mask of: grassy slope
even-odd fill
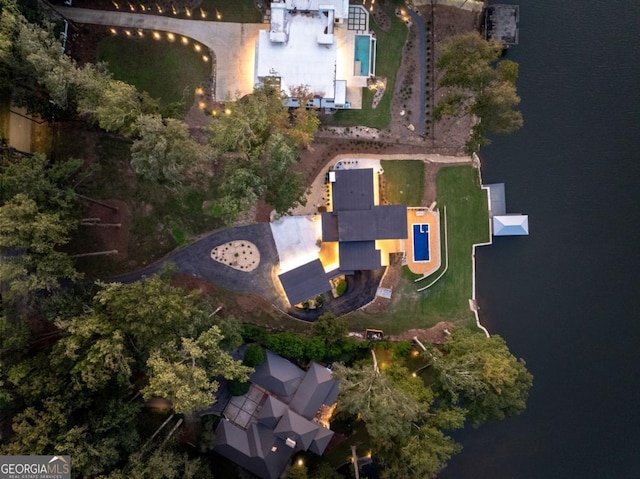
[[[449,242],[449,267],[447,272],[439,282],[424,292],[417,292],[417,287],[428,285],[429,278],[420,283],[414,283],[415,276],[405,268],[402,279],[394,291],[393,301],[389,309],[383,313],[372,315],[358,311],[349,316],[350,330],[361,330],[369,327],[382,329],[389,333],[396,333],[413,328],[428,328],[440,321],[462,322],[470,324],[473,317],[469,309],[468,300],[471,296],[472,280],[472,266],[471,262],[472,244],[487,241],[489,237],[487,201],[486,193],[480,187],[477,170],[469,166],[443,168],[439,173],[437,179],[438,205],[442,214],[445,205],[447,207]],[[437,272],[432,276],[433,280],[441,272]],[[445,262],[443,258],[441,271]]]
[[[384,170],[384,186],[385,184],[384,196],[387,201],[392,204],[404,204],[408,206],[420,206],[422,203],[424,188],[424,162],[417,160],[382,160],[381,164]]]
[[[363,89],[363,108],[359,110],[340,110],[331,118],[327,120],[327,124],[338,126],[351,126],[362,125],[382,129],[387,127],[390,121],[390,112],[392,95],[395,87],[396,75],[399,68],[402,56],[402,51],[407,35],[407,26],[394,15],[393,8],[389,8],[388,12],[392,20],[392,25],[389,32],[385,32],[378,27],[374,20],[370,16],[370,26],[375,32],[377,40],[376,61],[376,76],[387,78],[387,85],[385,93],[376,109],[372,109],[373,92],[367,89]]]
[[[185,46],[177,42],[172,44],[166,40],[157,41],[150,38],[129,38],[122,36],[115,36],[104,39],[99,46],[99,59],[108,63],[110,71],[114,74],[115,78],[132,84],[142,91],[146,91],[154,98],[159,98],[162,105],[182,101],[183,97],[188,108],[193,102],[195,88],[206,81],[211,73],[211,62],[203,62],[201,53],[197,53],[189,46]]]

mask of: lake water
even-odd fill
[[[529,213],[530,237],[499,238],[492,246],[478,251],[478,294],[482,320],[491,332],[504,336],[514,354],[525,359],[535,379],[527,411],[520,416],[456,435],[465,448],[439,477],[446,479],[573,479],[640,478],[640,78],[640,3],[636,0],[528,0],[520,3],[520,45],[511,49],[507,56],[520,64],[519,90],[526,127],[513,135],[495,138],[493,144],[481,151],[484,183],[506,182],[507,211]]]

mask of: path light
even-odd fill
[[[117,35],[117,33],[116,29],[112,28],[111,29],[110,27],[109,32],[115,35],[116,33]]]
[[[128,30],[124,30],[124,32],[126,35],[127,36],[131,36],[131,31]]]
[[[212,113],[213,116],[217,116],[218,113],[217,110],[213,110]]]
[[[195,90],[195,94],[198,95],[203,95],[204,93],[204,91],[202,87],[197,87]]]
[[[303,466],[304,464],[304,462],[302,458],[299,458],[297,462],[298,466]]]
[[[161,38],[161,37],[160,33],[154,31],[153,34],[153,38],[156,40],[160,40]]]
[[[206,105],[207,104],[203,101],[199,101],[201,102],[198,102],[198,105],[200,109],[204,109]]]
[[[216,12],[216,18],[217,20],[221,20],[222,16],[220,12],[217,9]]]
[[[128,4],[131,11],[135,11],[135,8],[133,4],[129,3]]]
[[[202,19],[206,18],[206,13],[201,7],[200,10],[201,18],[204,18]]]
[[[181,38],[182,44],[187,45],[189,43],[189,39],[187,37],[183,37]]]
[[[156,8],[157,6],[158,13],[162,13],[163,11],[159,4],[156,3]]]
[[[143,37],[144,35],[144,34],[143,30],[138,30],[137,32],[138,36]]]
[[[412,374],[412,377],[416,378],[417,376],[417,375],[414,371]]]
[[[191,15],[191,12],[188,7],[185,7],[185,11],[187,16],[190,17],[191,17],[192,13]]]
[[[177,14],[177,10],[175,6],[172,3],[171,8],[172,8],[172,12],[175,16]]]
[[[228,108],[227,107],[224,111],[226,112],[224,113],[228,115],[231,114],[231,110]]]
[[[169,32],[168,34],[167,32],[167,37],[170,42],[173,42],[175,39],[175,35],[173,33]]]
[[[111,3],[116,7],[114,8],[118,9],[120,8],[118,3],[114,1]]]
[[[413,350],[411,354],[413,356],[411,357],[415,357],[419,356],[419,352],[417,350]]]
[[[197,52],[200,52],[201,50],[201,46],[199,44],[195,44],[194,46],[194,50]]]
[[[202,59],[204,62],[208,62],[209,61],[209,57],[207,55],[203,55],[202,58]]]

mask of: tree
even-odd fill
[[[224,174],[219,179],[218,195],[219,199],[210,209],[210,213],[229,222],[234,221],[240,213],[246,210],[262,196],[280,213],[285,213],[305,200],[303,178],[292,169],[300,160],[298,148],[308,144],[317,127],[315,112],[298,113],[291,116],[283,103],[283,97],[274,88],[261,87],[227,107],[228,114],[214,116],[208,131],[209,144],[217,153],[219,161],[223,164]]]
[[[518,73],[518,64],[508,60],[498,61],[502,50],[501,44],[494,40],[486,41],[475,32],[449,37],[442,44],[437,66],[443,72],[438,82],[439,86],[448,89],[434,109],[434,117],[437,121],[446,116],[459,116],[472,115],[478,119],[473,126],[470,139],[467,143],[467,150],[471,152],[476,151],[479,146],[490,143],[486,135],[490,133],[503,134],[510,133],[520,128],[523,122],[521,113],[514,109],[521,102],[516,93],[515,83]]]
[[[139,137],[134,142],[131,149],[131,163],[135,171],[145,179],[172,187],[178,187],[188,181],[189,185],[199,184],[204,176],[201,170],[206,158],[205,149],[190,137],[187,126],[184,122],[173,119],[162,119],[161,115],[154,114],[152,115],[140,115],[137,119],[135,125]]]
[[[229,354],[223,351],[220,347],[222,336],[217,326],[212,326],[209,330],[203,333],[195,340],[188,338],[181,338],[181,347],[171,343],[161,350],[153,351],[147,363],[149,370],[149,384],[142,390],[143,396],[147,399],[154,396],[164,397],[172,402],[174,410],[178,413],[188,413],[207,407],[215,401],[214,395],[218,388],[218,383],[214,378],[219,375],[223,375],[226,379],[246,381],[249,374],[253,369],[242,365],[241,361],[234,361]]]
[[[503,418],[521,413],[525,409],[529,390],[532,385],[532,376],[526,369],[524,361],[517,359],[510,353],[504,340],[496,335],[489,337],[460,328],[454,331],[440,350],[432,348],[428,353],[436,375],[436,391],[446,403],[467,409],[466,418],[476,427],[485,422]]]
[[[327,347],[331,347],[337,344],[347,337],[348,333],[348,323],[345,317],[336,318],[332,313],[327,313],[320,316],[313,324],[313,335],[323,340]]]
[[[29,298],[41,290],[51,291],[59,288],[61,279],[77,280],[81,275],[74,268],[72,258],[54,248],[67,243],[74,223],[65,219],[58,213],[44,213],[39,211],[37,204],[22,192],[0,207],[0,253],[3,257],[0,263],[0,276],[7,299]]]
[[[248,345],[245,351],[243,361],[244,364],[249,367],[255,367],[263,363],[266,359],[266,354],[264,350],[260,344],[256,343],[253,343]]]
[[[0,203],[4,203],[10,200],[17,194],[27,192],[30,198],[44,211],[56,212],[66,215],[73,206],[75,195],[69,179],[77,172],[82,164],[81,160],[70,160],[54,163],[41,153],[36,153],[13,161],[8,161],[4,164],[0,163]]]

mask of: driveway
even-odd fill
[[[252,92],[254,85],[254,69],[255,47],[259,30],[268,28],[266,24],[247,24],[194,20],[187,20],[155,15],[96,10],[70,7],[57,7],[57,11],[66,18],[74,22],[119,27],[134,30],[138,29],[170,32],[190,38],[204,45],[215,54],[216,61],[215,76],[215,100],[235,99],[236,92],[242,96]]]
[[[282,310],[286,310],[289,306],[284,297],[278,293],[274,281],[278,264],[278,256],[274,240],[268,223],[259,223],[253,225],[223,229],[215,232],[196,242],[172,253],[156,263],[138,271],[110,278],[107,280],[128,283],[136,281],[143,276],[149,276],[159,272],[165,262],[171,262],[175,264],[179,272],[190,274],[227,289],[239,292],[255,293],[264,298]],[[258,247],[261,257],[260,264],[255,270],[247,272],[234,269],[211,259],[210,254],[213,248],[228,242],[238,240],[244,240],[252,242]]]

